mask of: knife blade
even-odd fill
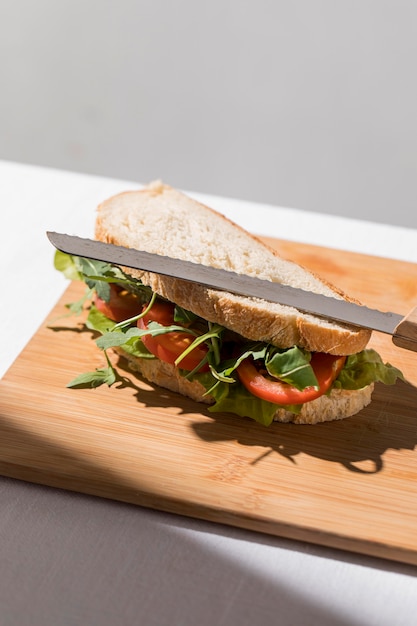
[[[204,285],[208,287],[249,297],[260,298],[267,301],[293,307],[300,311],[313,314],[331,320],[392,335],[393,342],[400,347],[417,352],[417,307],[406,316],[397,313],[380,311],[361,305],[255,277],[239,274],[226,270],[166,256],[57,232],[47,231],[47,236],[56,249],[68,254],[101,261],[134,269],[152,272]]]

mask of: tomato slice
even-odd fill
[[[156,336],[146,335],[142,337],[142,341],[147,349],[155,356],[161,360],[174,365],[177,359],[191,344],[195,339],[194,335],[180,331],[173,331],[168,333]],[[156,301],[146,315],[137,321],[137,326],[142,329],[146,330],[150,321],[156,322],[164,326],[169,326],[174,324],[174,304],[167,302]],[[178,365],[182,369],[191,371],[199,365],[206,355],[208,351],[207,345],[201,344],[195,348],[186,356],[182,359]],[[199,371],[208,371],[208,366],[206,363]]]
[[[139,314],[142,309],[142,305],[138,298],[133,294],[112,283],[110,286],[110,298],[108,303],[96,295],[94,302],[96,308],[110,319],[116,322],[120,322]]]
[[[316,399],[328,391],[332,384],[339,374],[346,360],[346,356],[336,356],[325,353],[314,353],[311,360],[311,364],[319,384],[319,388],[309,387],[303,390],[299,390],[289,384],[268,378],[262,375],[251,358],[246,359],[237,367],[237,373],[240,380],[247,390],[254,395],[260,398],[276,404],[301,404]]]

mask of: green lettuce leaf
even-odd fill
[[[56,250],[54,257],[54,265],[55,269],[63,273],[66,278],[72,281],[77,281],[82,280],[82,276],[76,265],[74,257],[73,257],[58,250]]]
[[[215,400],[214,404],[209,406],[208,410],[213,413],[220,412],[230,412],[240,416],[250,418],[265,426],[269,426],[273,421],[274,415],[279,408],[283,408],[296,414],[300,412],[302,405],[287,405],[283,406],[260,399],[248,392],[240,382],[236,381],[232,384],[216,381],[210,373],[198,374],[195,377],[205,388],[211,397]]]
[[[355,390],[363,388],[374,382],[381,382],[387,385],[394,385],[398,379],[404,380],[404,377],[400,370],[388,363],[384,364],[379,354],[374,349],[367,349],[357,354],[348,356],[345,365],[334,384],[335,387],[351,390]]]

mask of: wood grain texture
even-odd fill
[[[263,532],[405,562],[417,564],[417,355],[394,346],[389,337],[375,334],[370,344],[387,360],[401,368],[411,384],[399,383],[393,387],[377,386],[372,404],[355,417],[342,421],[309,426],[278,424],[265,428],[247,419],[225,414],[210,415],[205,406],[146,383],[125,371],[123,359],[118,364],[126,380],[117,387],[88,390],[69,390],[64,385],[76,375],[104,365],[104,360],[79,318],[57,318],[65,312],[64,304],[78,298],[81,286],[71,285],[46,321],[0,382],[0,472],[4,475]],[[276,240],[267,241],[284,255],[316,271],[368,305],[405,314],[417,303],[417,265]]]

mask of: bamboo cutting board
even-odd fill
[[[393,347],[389,337],[375,334],[371,343],[385,359],[401,368],[412,384],[399,383],[393,387],[377,386],[372,404],[358,415],[342,421],[310,426],[275,424],[267,429],[247,419],[225,414],[210,414],[203,405],[147,384],[120,368],[126,379],[118,388],[101,387],[94,390],[69,390],[64,385],[76,375],[105,365],[103,357],[78,318],[55,319],[65,312],[64,303],[77,300],[81,287],[73,284],[0,382],[0,473],[15,478],[86,493],[322,545],[417,564],[417,354]],[[314,270],[369,306],[406,313],[417,303],[417,265],[276,240],[266,240],[286,256]]]

